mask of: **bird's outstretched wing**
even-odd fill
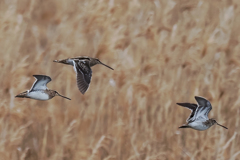
[[[196,112],[197,106],[198,108],[197,104],[189,103],[176,103],[179,105],[187,108],[191,110],[192,111],[190,115],[186,121],[188,122],[194,119],[194,117]]]
[[[196,102],[197,100],[198,106],[196,112],[196,117],[195,117],[196,119],[203,118],[208,120],[208,115],[209,113],[212,109],[211,103],[209,101],[202,97],[195,96]]]
[[[47,82],[48,84],[51,80],[52,79],[48,76],[44,75],[32,75],[34,76],[36,80],[30,90],[30,91],[35,90],[46,90],[47,88]]]
[[[80,60],[75,62],[75,68],[76,66],[75,70],[77,73],[77,84],[78,88],[83,95],[87,90],[89,87],[91,80],[92,75],[92,71],[89,64],[89,61],[82,61]]]

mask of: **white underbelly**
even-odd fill
[[[193,122],[189,124],[188,125],[193,129],[202,131],[207,129],[210,127],[205,125],[201,122]]]
[[[41,92],[39,91],[35,91],[28,93],[28,97],[33,98],[31,99],[42,100],[48,100],[49,99],[49,95],[42,91]]]

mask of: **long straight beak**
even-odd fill
[[[66,99],[71,100],[71,99],[62,95],[61,95],[57,92],[56,92],[58,96],[60,96]]]
[[[226,129],[228,129],[228,128],[224,126],[219,124],[216,122],[216,124]]]
[[[107,67],[112,70],[114,70],[114,69],[107,65],[99,61],[100,63],[101,64]]]

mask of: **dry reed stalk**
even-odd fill
[[[94,148],[92,154],[89,158],[89,160],[103,160],[109,156],[110,155],[110,151],[113,144],[113,139],[109,136],[102,136]]]
[[[83,0],[79,1],[53,0],[46,1],[34,0],[8,0],[0,2],[0,96],[0,159],[24,159],[33,160],[38,159],[75,160],[91,158],[96,159],[117,159],[121,160],[132,159],[232,159],[239,160],[239,111],[240,97],[239,83],[240,75],[239,69],[240,59],[239,27],[240,1],[173,0],[154,0],[150,1],[138,0]],[[174,103],[179,102],[194,102],[194,95],[205,97],[211,101],[213,108],[209,116],[216,119],[228,127],[228,131],[215,126],[204,132],[199,132],[189,129],[177,129],[180,125],[184,123],[189,112]],[[97,57],[116,70],[110,71],[102,66],[94,66],[90,88],[85,95],[81,95],[76,86],[76,78],[72,67],[64,65],[53,63],[53,59],[61,59],[82,55]],[[51,76],[54,81],[48,86],[72,98],[70,102],[57,98],[45,102],[26,99],[17,99],[13,97],[24,90],[30,88],[34,80],[32,74],[45,74]],[[99,141],[98,137],[109,134],[114,135],[114,146],[112,137],[103,136]],[[23,125],[32,123],[30,126],[20,129]],[[91,147],[95,146],[92,152]]]

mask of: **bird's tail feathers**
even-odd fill
[[[185,125],[181,126],[178,128],[191,128],[189,126]]]
[[[27,98],[27,95],[28,91],[24,91],[26,92],[23,92],[15,96],[15,97],[22,98]]]

